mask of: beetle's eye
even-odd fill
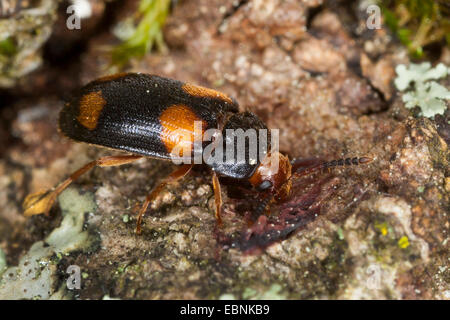
[[[266,180],[262,182],[258,187],[259,190],[262,191],[266,190],[271,187],[272,187],[272,183],[268,180]]]

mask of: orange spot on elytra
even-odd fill
[[[187,93],[194,96],[203,97],[216,98],[222,100],[231,104],[233,104],[233,100],[230,97],[223,93],[209,88],[198,86],[187,83],[185,83],[182,87],[183,90]]]
[[[78,122],[85,127],[90,130],[92,130],[96,128],[100,114],[103,108],[106,104],[106,100],[103,97],[101,91],[96,91],[98,92],[93,92],[83,95],[80,100],[79,109],[79,114],[77,118]]]
[[[176,156],[183,156],[184,152],[187,151],[191,154],[195,137],[195,121],[202,121],[201,132],[198,137],[200,140],[206,127],[206,123],[197,116],[190,107],[183,105],[172,105],[162,112],[160,119],[160,123],[162,127],[162,131],[160,137],[165,145],[168,152],[170,153],[174,151]],[[173,150],[176,146],[177,149]]]

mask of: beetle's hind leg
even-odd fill
[[[45,213],[47,216],[58,195],[80,176],[96,166],[101,167],[118,166],[132,162],[142,158],[142,156],[132,155],[125,155],[123,156],[111,156],[103,157],[88,163],[73,173],[65,180],[52,189],[31,194],[26,197],[23,203],[24,215],[29,216]]]
[[[146,199],[143,204],[139,212],[137,220],[136,233],[139,234],[141,233],[141,226],[143,217],[149,205],[158,195],[162,191],[166,185],[177,181],[185,177],[190,171],[194,164],[185,164],[178,168],[162,181],[158,186],[153,189],[149,195],[147,195]]]

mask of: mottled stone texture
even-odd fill
[[[449,299],[449,192],[448,114],[435,120],[416,117],[403,107],[400,96],[392,85],[395,64],[409,62],[405,50],[388,37],[385,29],[373,31],[351,29],[363,22],[349,23],[347,16],[335,13],[353,8],[326,5],[317,10],[322,1],[266,0],[241,1],[241,6],[233,9],[233,1],[206,0],[192,1],[180,1],[169,18],[164,32],[169,54],[152,54],[132,63],[128,70],[158,74],[215,88],[235,97],[243,110],[251,110],[259,115],[270,128],[280,128],[280,148],[291,157],[320,157],[324,159],[367,155],[374,158],[372,164],[315,175],[314,180],[328,179],[323,188],[333,189],[322,200],[320,213],[316,219],[284,241],[274,244],[261,253],[250,255],[235,249],[225,250],[217,243],[212,186],[208,171],[198,170],[181,182],[166,188],[145,218],[142,236],[134,234],[136,209],[151,188],[173,168],[170,163],[144,159],[122,167],[95,169],[81,178],[73,187],[81,194],[93,194],[95,203],[86,204],[83,230],[89,233],[90,242],[77,249],[41,254],[43,273],[53,283],[45,297],[62,298],[100,299],[105,296],[127,299],[216,299],[221,297],[250,298],[327,299],[365,298],[390,299]],[[38,215],[26,220],[21,214],[20,203],[28,192],[50,187],[84,163],[97,157],[117,153],[71,142],[57,135],[56,123],[57,113],[62,104],[60,97],[43,93],[41,97],[19,100],[10,106],[17,112],[10,129],[14,137],[0,160],[0,243],[9,268],[23,263],[23,256],[32,257],[31,247],[60,226],[67,201],[55,206],[50,217]],[[106,60],[98,58],[101,45],[112,44],[111,37],[100,34],[89,42],[78,64],[80,81],[85,82],[101,75]],[[245,199],[238,199],[230,187],[224,187],[224,232],[229,234],[242,230],[246,222],[240,209]],[[65,290],[68,265],[78,265],[83,273],[81,290]]]

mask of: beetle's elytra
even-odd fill
[[[173,149],[180,145],[188,146],[188,154],[181,153],[180,158],[193,157],[193,146],[196,140],[195,123],[201,123],[201,135],[207,130],[212,128],[221,130],[224,136],[227,129],[266,129],[265,125],[257,116],[250,112],[239,113],[239,106],[235,100],[223,93],[210,89],[154,75],[135,73],[125,73],[100,78],[85,85],[73,99],[64,105],[59,117],[59,129],[62,134],[73,140],[130,152],[130,155],[104,157],[91,162],[75,172],[53,189],[29,195],[24,202],[25,215],[48,213],[57,197],[67,186],[81,175],[96,166],[116,166],[132,162],[143,157],[149,157],[167,160],[173,159]],[[222,203],[219,176],[223,176],[238,180],[249,182],[251,186],[265,195],[263,204],[259,209],[262,213],[270,202],[283,200],[289,197],[292,177],[309,174],[314,171],[339,165],[355,165],[370,162],[370,157],[342,159],[315,165],[299,172],[292,172],[292,166],[287,156],[270,149],[270,143],[265,157],[255,162],[228,163],[220,162],[207,164],[212,170],[212,174],[216,208],[216,217],[219,223]],[[194,164],[184,164],[179,167],[149,194],[141,208],[136,231],[140,234],[142,218],[148,206],[166,185],[187,175]],[[278,171],[269,170],[273,159],[278,160]],[[201,142],[204,146],[214,143],[214,139],[207,142]]]

